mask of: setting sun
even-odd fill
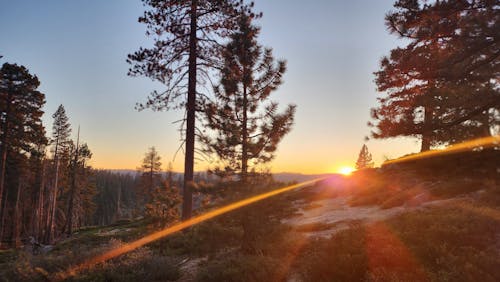
[[[347,167],[342,167],[339,169],[339,173],[345,175],[349,175],[354,171],[356,170],[352,167],[345,166]]]

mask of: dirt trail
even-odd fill
[[[366,223],[378,221],[391,217],[398,214],[432,205],[440,204],[448,200],[436,200],[427,202],[412,206],[402,206],[386,209],[382,209],[377,206],[359,206],[351,207],[349,204],[349,197],[343,197],[331,198],[315,201],[313,203],[301,201],[298,201],[292,204],[299,209],[299,216],[283,220],[282,222],[301,229],[304,234],[309,237],[327,237],[341,230],[346,229],[354,222],[361,222]],[[310,227],[310,231],[303,227]]]

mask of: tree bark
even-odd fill
[[[51,201],[50,206],[49,221],[47,229],[46,238],[45,242],[49,243],[52,243],[54,237],[55,227],[55,222],[57,195],[58,185],[59,167],[60,163],[57,154],[57,149],[58,145],[56,142],[56,168],[54,184],[52,193],[51,194]]]
[[[20,234],[21,232],[22,218],[20,214],[19,206],[21,193],[22,185],[21,179],[18,184],[18,186],[15,204],[13,221],[12,236],[12,240],[14,247],[18,247],[21,246]]]
[[[37,221],[36,232],[34,233],[34,237],[39,241],[41,240],[43,232],[42,224],[43,220],[44,210],[44,204],[45,198],[44,200],[45,180],[45,162],[42,158],[41,179],[41,181],[39,189],[38,204],[37,209]]]
[[[248,130],[247,125],[248,127],[247,106],[247,101],[248,103],[247,94],[247,86],[243,84],[243,110],[242,133],[242,157],[241,162],[242,160],[241,167],[241,181],[244,185],[245,184],[247,183],[248,161]]]
[[[5,199],[3,204],[2,207],[3,212],[1,216],[1,220],[0,223],[2,227],[6,226],[5,225],[5,220],[7,211],[8,195],[9,190],[7,188],[5,191]],[[0,229],[0,246],[4,245],[3,244],[4,230],[4,228],[1,228],[3,229]]]
[[[182,219],[186,220],[192,217],[192,194],[194,170],[194,155],[195,133],[195,122],[196,100],[197,58],[197,36],[196,32],[197,28],[197,0],[191,0],[190,22],[189,50],[188,83],[187,116],[186,125],[186,146],[184,176],[183,198],[182,213]]]
[[[75,155],[74,155],[72,171],[71,178],[71,187],[68,206],[67,219],[66,226],[67,224],[67,235],[70,236],[72,235],[73,219],[74,201],[74,197],[76,189],[76,180],[77,168],[79,149],[79,128],[78,130],[78,134],[77,141],[75,149]]]
[[[8,147],[9,136],[8,135],[9,131],[10,115],[12,99],[13,99],[11,91],[9,91],[7,99],[7,105],[5,115],[5,119],[3,123],[2,130],[3,134],[1,139],[0,150],[0,217],[3,218],[4,209],[2,204],[3,198],[5,179],[6,164]],[[0,221],[0,234],[3,234],[4,223]],[[7,200],[5,196],[5,201]]]
[[[421,145],[421,149],[420,152],[422,152],[430,150],[432,131],[432,127],[431,129],[432,123],[432,116],[433,112],[431,107],[429,106],[425,106],[424,121],[424,125],[422,135]]]

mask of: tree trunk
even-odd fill
[[[34,233],[34,237],[39,241],[41,240],[43,234],[43,230],[42,226],[44,211],[44,204],[45,198],[44,200],[45,180],[45,162],[43,159],[42,162],[41,181],[39,189],[38,204],[37,211],[38,209],[38,216],[36,229],[36,233]]]
[[[12,236],[12,241],[14,245],[16,248],[20,246],[21,246],[20,231],[22,223],[22,218],[20,214],[19,204],[20,202],[20,198],[22,186],[22,182],[20,181],[19,180],[18,186],[15,204],[13,221]]]
[[[74,155],[72,171],[71,178],[71,187],[68,206],[67,223],[66,221],[67,229],[67,235],[70,236],[72,235],[73,219],[74,201],[74,197],[76,190],[76,180],[77,168],[79,149],[79,142],[80,126],[78,129],[78,134],[77,141],[75,149],[75,155]]]
[[[248,127],[247,106],[248,101],[247,96],[247,86],[243,84],[243,110],[242,133],[242,146],[241,169],[241,181],[244,185],[245,184],[247,183],[248,161],[248,130],[247,125]]]
[[[154,167],[154,160],[156,155],[153,155],[151,159],[150,168],[149,179],[149,184],[147,188],[146,195],[146,199],[145,204],[150,203],[151,201],[153,189]]]
[[[3,213],[2,214],[0,223],[2,227],[6,226],[5,225],[5,220],[7,211],[8,195],[9,190],[7,188],[5,191],[5,195],[4,202],[2,206]],[[3,228],[1,230],[0,228],[0,246],[4,245],[3,244],[4,232],[4,228]]]
[[[431,129],[432,123],[432,118],[433,112],[431,107],[426,105],[425,109],[424,118],[424,124],[421,143],[421,148],[420,152],[422,152],[430,150],[432,131],[432,127]]]
[[[48,243],[52,243],[55,234],[55,220],[57,203],[58,181],[59,171],[59,167],[60,163],[58,157],[56,156],[56,167],[55,178],[54,183],[53,190],[51,194],[51,205],[49,217],[49,225],[47,230],[46,241]],[[57,150],[57,146],[57,143],[56,146],[56,150]]]
[[[5,117],[4,121],[2,125],[2,129],[3,135],[1,136],[0,153],[0,217],[3,219],[3,216],[4,211],[2,203],[5,183],[6,161],[7,160],[8,142],[9,137],[8,135],[9,131],[10,115],[12,100],[13,99],[11,91],[9,91],[6,103],[7,105],[5,113]],[[0,234],[3,234],[3,227],[4,229],[3,220],[0,224]],[[4,201],[7,201],[6,196]]]
[[[480,120],[482,124],[481,125],[481,130],[482,132],[480,137],[485,137],[492,136],[491,132],[490,128],[491,129],[489,118],[489,109],[482,113],[480,115]]]
[[[186,146],[184,176],[183,198],[182,213],[182,219],[186,220],[192,217],[192,191],[194,171],[194,155],[195,133],[196,92],[197,68],[197,36],[196,32],[197,28],[197,0],[191,0],[190,22],[189,50],[188,85],[187,113],[186,128]]]
[[[117,202],[116,207],[117,208],[116,211],[116,218],[119,219],[120,219],[122,215],[120,214],[122,213],[121,210],[121,191],[122,193],[121,188],[121,184],[118,188]]]

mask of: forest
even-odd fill
[[[493,0],[395,0],[383,18],[388,31],[401,44],[382,55],[373,77],[378,95],[375,106],[370,109],[369,131],[365,141],[407,138],[418,140],[421,151],[375,164],[367,145],[363,143],[352,170],[309,177],[306,181],[282,180],[269,168],[279,151],[281,142],[293,131],[301,105],[277,102],[274,98],[284,82],[289,63],[260,41],[262,14],[252,2],[236,0],[205,0],[171,1],[142,0],[144,12],[138,19],[151,43],[125,56],[129,79],[148,78],[162,86],[136,105],[137,111],[183,111],[182,119],[177,122],[185,167],[178,173],[152,143],[134,170],[95,169],[91,165],[93,144],[87,143],[62,103],[48,119],[44,110],[46,95],[40,91],[40,79],[26,67],[15,62],[3,62],[0,72],[0,281],[210,281],[499,281],[500,189],[500,4]],[[201,160],[211,163],[207,170],[195,172],[195,163]],[[43,121],[50,119],[53,125],[47,130]]]

